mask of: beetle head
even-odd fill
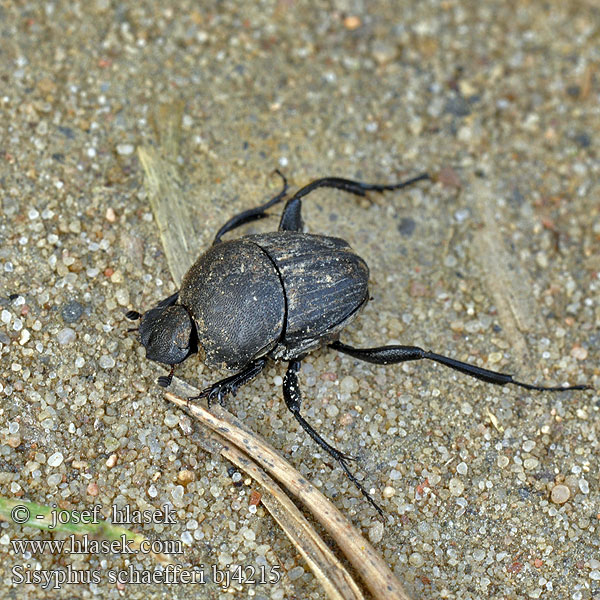
[[[142,316],[139,329],[141,342],[146,349],[146,357],[151,360],[162,363],[174,365],[182,362],[190,355],[197,352],[197,337],[196,328],[186,309],[180,305],[173,305],[166,308],[155,308],[148,311]]]

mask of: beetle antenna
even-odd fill
[[[132,310],[128,311],[125,315],[126,318],[130,320],[138,320],[142,317],[142,313],[137,312],[139,311]]]

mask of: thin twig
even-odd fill
[[[213,414],[197,404],[191,404],[185,400],[167,391],[164,398],[183,408],[187,406],[195,418],[242,450],[305,504],[314,516],[335,540],[342,551],[361,577],[364,583],[374,597],[379,600],[409,600],[409,596],[387,565],[374,549],[335,506],[316,488],[288,463],[268,444],[246,428],[243,424],[232,415],[220,407],[213,407]]]

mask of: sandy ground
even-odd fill
[[[94,506],[173,507],[177,524],[139,527],[148,537],[184,541],[186,565],[281,566],[282,578],[277,584],[214,586],[113,585],[106,578],[110,569],[154,569],[152,558],[105,553],[15,554],[11,540],[62,538],[6,522],[0,527],[1,597],[127,598],[325,598],[303,561],[263,508],[249,511],[250,485],[237,485],[227,462],[202,450],[203,431],[165,401],[155,381],[165,368],[147,361],[123,313],[146,308],[176,290],[148,202],[135,147],[155,140],[151,114],[160,102],[184,101],[183,140],[179,158],[183,200],[195,214],[185,268],[230,215],[263,201],[278,190],[277,167],[297,186],[327,174],[385,183],[427,170],[438,180],[403,192],[374,195],[371,204],[336,191],[316,193],[304,202],[307,229],[346,238],[371,267],[371,302],[344,334],[343,341],[365,346],[391,342],[413,344],[539,383],[599,385],[599,172],[600,14],[592,2],[360,2],[114,2],[0,3],[0,224],[0,494],[78,511]],[[280,400],[284,365],[273,364],[229,403],[229,408],[282,452],[368,536],[415,598],[542,598],[582,600],[600,596],[599,404],[597,391],[546,393],[490,386],[430,363],[378,368],[323,349],[307,357],[300,375],[307,419],[339,447],[360,457],[355,469],[388,515],[384,528],[356,489],[301,431]],[[68,585],[52,592],[15,582],[13,568],[22,564],[49,571],[67,568],[100,572],[100,583]],[[177,374],[202,388],[219,377],[191,358]],[[252,232],[276,228],[275,217],[249,228]]]

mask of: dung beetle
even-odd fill
[[[277,171],[283,182],[282,191],[265,203],[235,215],[220,228],[209,250],[198,258],[183,278],[179,291],[165,299],[146,312],[129,311],[126,315],[131,320],[140,319],[139,335],[148,359],[172,366],[169,375],[160,377],[157,382],[165,388],[171,383],[175,366],[196,352],[208,367],[234,370],[234,374],[215,383],[190,400],[207,397],[209,403],[215,399],[220,401],[259,374],[270,359],[288,362],[288,367],[283,382],[283,394],[287,407],[302,427],[318,445],[331,455],[372,506],[383,516],[382,510],[349,469],[348,462],[354,458],[341,452],[325,441],[301,415],[301,395],[297,374],[307,353],[323,345],[367,362],[384,365],[424,359],[429,359],[483,381],[500,385],[512,384],[531,390],[555,391],[588,389],[588,386],[550,387],[518,382],[510,375],[489,370],[415,347],[395,345],[369,348],[354,348],[339,341],[340,332],[355,318],[369,299],[368,285],[369,271],[367,265],[344,240],[334,237],[304,233],[301,215],[301,199],[318,188],[337,188],[356,195],[400,189],[430,178],[426,172],[396,184],[374,184],[334,177],[318,178],[300,189],[286,201],[277,232],[247,235],[230,241],[222,241],[223,235],[249,222],[267,217],[267,210],[287,197],[288,186],[285,177]]]

